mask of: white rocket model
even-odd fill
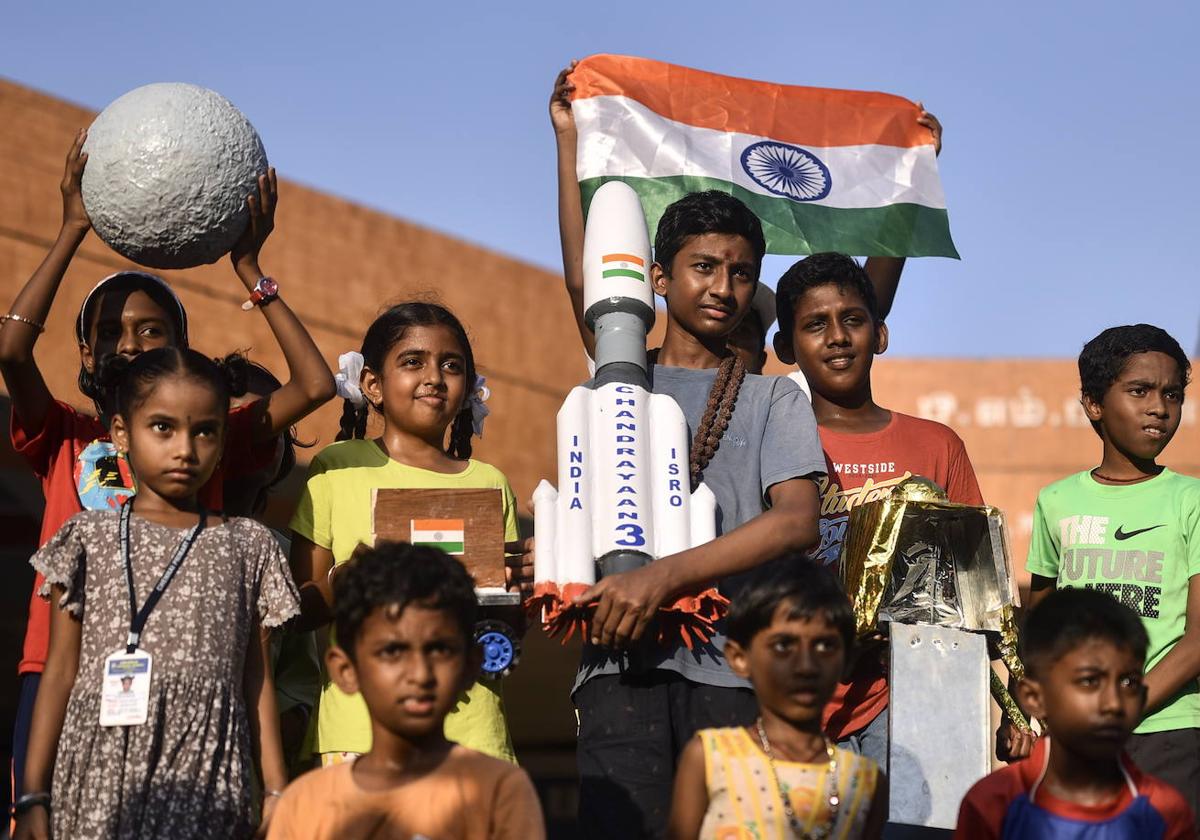
[[[653,560],[709,541],[715,537],[715,497],[704,484],[690,491],[688,429],[682,410],[671,397],[648,392],[646,334],[654,319],[654,296],[649,282],[650,248],[645,219],[636,193],[623,182],[608,182],[594,194],[587,222],[583,258],[585,318],[595,334],[595,376],[591,387],[579,386],[571,391],[557,415],[558,490],[543,479],[534,492],[535,562],[535,602],[541,602],[543,623],[553,632],[556,621],[572,610],[572,599],[604,576],[635,569]]]

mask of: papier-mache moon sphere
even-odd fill
[[[185,83],[156,83],[134,89],[108,105],[91,125],[83,150],[89,154],[82,179],[82,197],[96,233],[114,250],[141,265],[158,268],[185,268],[216,261],[233,247],[248,222],[247,196],[256,188],[257,177],[267,171],[268,164],[262,142],[248,119],[228,100],[212,90]]]

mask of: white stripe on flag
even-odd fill
[[[771,138],[701,128],[671,120],[624,96],[598,96],[574,101],[573,106],[580,142],[576,175],[580,181],[600,176],[653,177],[692,175],[728,180],[748,190],[767,196],[783,198],[758,184],[743,169],[739,156],[748,145]],[[833,147],[801,147],[818,158],[831,172],[832,189],[825,198],[806,203],[846,209],[874,208],[899,203],[913,203],[944,210],[946,205],[932,144],[908,148],[871,144]]]
[[[441,543],[446,542],[460,543],[464,542],[464,530],[446,530],[430,531],[413,529],[411,532],[411,543],[418,543],[437,542]]]

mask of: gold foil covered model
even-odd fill
[[[1017,657],[1013,607],[1019,603],[1009,556],[1007,532],[1003,512],[994,507],[953,504],[935,483],[917,476],[896,486],[883,497],[852,509],[840,562],[843,583],[853,605],[859,637],[875,634],[881,622],[931,625],[998,634],[1000,654],[1010,672],[1019,678],[1024,669]],[[1007,715],[1023,728],[1028,725],[1002,683],[996,679],[992,685],[994,695]]]
[[[867,635],[875,630],[879,621],[900,621],[975,630],[1002,631],[1003,609],[1017,603],[1003,512],[994,507],[962,505],[948,502],[938,486],[919,476],[898,485],[881,498],[852,510],[840,563],[843,582],[855,608],[858,634]]]

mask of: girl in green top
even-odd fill
[[[494,488],[502,491],[507,541],[517,540],[516,505],[506,477],[493,466],[471,459],[471,436],[481,431],[486,393],[482,378],[477,377],[473,354],[463,326],[453,314],[437,304],[410,302],[391,307],[374,321],[364,337],[361,353],[346,353],[339,359],[338,392],[346,401],[338,440],[312,459],[304,492],[292,520],[291,568],[301,588],[303,613],[307,626],[325,626],[330,622],[332,600],[331,577],[337,564],[346,562],[359,544],[373,544],[372,502],[373,490],[416,488]],[[346,695],[325,677],[318,708],[314,748],[326,766],[369,751],[372,733],[366,706],[359,695]],[[503,759],[514,760],[499,685],[478,683],[465,694],[445,722],[445,736],[470,748]],[[380,435],[365,440],[368,414],[372,409],[383,420]]]

